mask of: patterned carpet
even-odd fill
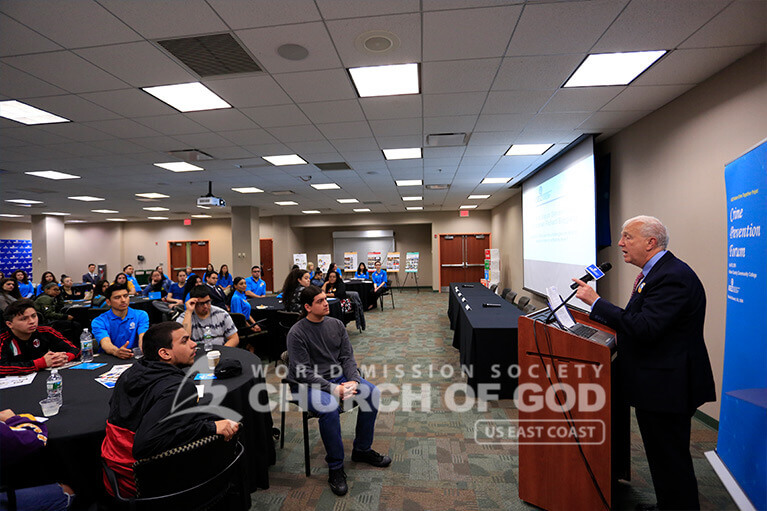
[[[392,311],[388,298],[385,310],[376,309],[367,314],[367,330],[360,334],[350,322],[348,329],[358,364],[375,367],[375,375],[369,368],[366,374],[369,380],[378,385],[389,383],[400,387],[409,383],[417,393],[423,384],[431,384],[431,396],[425,396],[430,408],[423,412],[420,401],[413,401],[412,411],[405,411],[403,402],[396,411],[379,413],[373,449],[393,457],[390,468],[380,469],[350,461],[350,456],[357,411],[352,411],[341,415],[349,490],[345,497],[336,497],[328,488],[325,455],[316,419],[309,422],[312,477],[305,478],[300,414],[294,410],[287,414],[284,450],[277,449],[277,464],[270,469],[270,489],[252,493],[253,510],[435,510],[504,510],[537,509],[519,500],[517,493],[518,467],[516,447],[479,445],[474,440],[473,425],[477,419],[514,419],[518,415],[510,399],[491,403],[486,411],[451,412],[443,402],[444,391],[452,384],[464,381],[458,373],[458,351],[452,347],[452,335],[447,318],[447,295],[423,291],[396,292],[394,296],[396,309]],[[703,510],[738,509],[703,456],[715,447],[716,431],[693,419],[692,450]],[[655,503],[654,495],[639,433],[632,412],[632,483],[622,483],[614,502],[614,509],[633,509],[638,502]],[[271,365],[267,381],[277,386],[279,381]],[[385,391],[383,405],[402,397]],[[279,412],[274,411],[275,426],[279,424]],[[382,374],[385,365],[389,373]]]

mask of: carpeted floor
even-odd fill
[[[367,366],[367,378],[378,385],[389,383],[401,388],[408,383],[416,393],[428,383],[432,392],[422,400],[429,405],[425,412],[421,401],[413,401],[411,411],[406,411],[404,402],[395,411],[379,413],[373,449],[393,457],[390,468],[380,469],[352,462],[350,456],[357,411],[341,414],[349,493],[340,499],[328,488],[325,455],[316,420],[309,421],[312,477],[305,478],[300,413],[293,411],[287,413],[284,450],[277,449],[277,464],[270,469],[270,489],[252,494],[252,509],[263,510],[496,510],[536,509],[519,500],[517,493],[518,467],[516,447],[478,445],[474,440],[474,422],[479,419],[515,419],[518,413],[510,400],[490,403],[487,411],[451,412],[443,403],[444,392],[451,384],[464,382],[458,371],[458,351],[452,347],[452,335],[447,318],[447,294],[395,290],[395,311],[387,297],[386,310],[375,309],[367,314],[367,330],[360,334],[349,324],[348,329],[358,364]],[[737,508],[704,457],[704,452],[715,448],[716,431],[693,419],[692,450],[703,509],[718,510]],[[622,485],[614,501],[614,509],[633,509],[638,502],[655,503],[654,495],[640,436],[632,413],[632,481]],[[277,386],[279,380],[271,365],[267,381]],[[385,392],[384,405],[402,397]],[[274,411],[275,426],[279,424],[279,413]]]

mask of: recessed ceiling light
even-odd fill
[[[318,210],[303,210],[302,213],[307,214],[319,214],[322,212]]]
[[[230,188],[234,191],[245,194],[254,193],[261,193],[265,192],[261,189],[254,187],[240,187],[238,188]]]
[[[123,222],[127,221],[126,219],[122,218],[108,218],[105,220],[115,222]]]
[[[293,201],[276,201],[275,204],[281,206],[289,206],[298,205],[298,203]]]
[[[141,89],[182,112],[186,112],[227,108],[232,108],[229,104],[199,82],[190,83],[142,88]]]
[[[104,201],[105,199],[104,198],[89,196],[69,196],[68,199],[81,201],[88,202]]]
[[[402,197],[402,200],[405,201],[418,201],[422,200],[422,196],[405,196],[407,197]]]
[[[57,216],[70,216],[71,214],[72,213],[62,212],[43,212],[42,214],[46,215]]]
[[[143,210],[149,211],[153,211],[157,212],[162,211],[169,211],[169,208],[161,207],[144,207]]]
[[[311,186],[316,189],[319,190],[325,190],[340,189],[340,186],[334,183],[325,183],[323,184],[312,184]]]
[[[563,87],[578,87],[620,85],[627,85],[665,54],[666,50],[648,51],[617,53],[593,54],[589,55],[570,78]]]
[[[212,216],[211,215],[203,214],[198,214],[196,215],[191,215],[192,218],[212,218]]]
[[[356,199],[352,198],[347,198],[343,199],[337,199],[337,203],[338,202],[342,204],[349,204],[356,203],[360,202]]]
[[[369,212],[372,211],[368,208],[359,208],[352,211],[357,212]]]
[[[24,216],[22,215],[16,214],[12,214],[2,213],[1,215],[0,213],[0,217],[13,218],[20,218]]]
[[[504,184],[511,180],[511,178],[505,178],[501,177],[503,178],[484,178],[481,184]]]
[[[410,186],[421,186],[422,184],[422,180],[418,179],[414,179],[412,180],[396,180],[396,185],[401,187]]]
[[[446,190],[450,188],[450,184],[430,184],[425,186],[426,189],[431,190]]]
[[[460,209],[473,209],[477,208],[477,205],[462,205],[461,204]]]
[[[80,176],[64,173],[56,171],[34,171],[30,172],[25,172],[25,174],[43,178],[55,180],[78,179],[80,178]]]
[[[161,216],[151,216],[146,218],[153,220],[167,220],[168,218],[169,217]]]
[[[419,210],[423,210],[423,207],[421,206],[413,206],[409,207],[406,207],[406,210],[412,211]]]
[[[349,72],[358,94],[361,97],[388,96],[395,95],[416,94],[420,92],[418,63],[414,63],[404,64],[349,68]]]
[[[12,120],[28,125],[55,123],[66,122],[71,122],[70,120],[20,102],[15,100],[10,100],[6,101],[0,101],[0,117],[6,118]]]
[[[24,199],[8,199],[4,201],[7,202],[24,205],[37,204],[43,204],[43,202],[41,201],[32,200]]]
[[[506,156],[523,155],[540,155],[544,154],[547,150],[553,146],[553,144],[513,144],[510,148],[505,154]]]
[[[72,219],[70,220],[65,220],[65,223],[86,223],[86,221],[84,220],[76,219]]]
[[[120,212],[116,210],[104,209],[93,209],[95,210],[91,210],[91,212],[107,214],[113,214],[118,213]]]
[[[261,158],[265,160],[276,166],[295,165],[307,164],[306,161],[296,154],[292,154],[288,155],[284,155],[264,156]]]
[[[165,163],[156,163],[152,165],[174,172],[183,172],[202,171],[206,169],[196,166],[186,162],[169,162]]]
[[[422,158],[421,148],[400,148],[398,149],[383,149],[383,153],[387,161],[388,160],[411,159],[415,159]]]
[[[168,197],[170,196],[159,193],[152,192],[148,193],[139,193],[135,194],[136,196],[149,199],[155,199],[170,198]]]
[[[468,199],[471,200],[481,200],[486,199],[490,197],[490,195],[486,194],[482,194],[478,195],[472,195],[468,196]]]

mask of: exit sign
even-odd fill
[[[460,210],[459,212],[459,216],[462,217],[469,217],[469,211],[467,210]]]
[[[183,225],[188,226],[192,225],[191,224],[191,219],[184,219],[183,221]]]

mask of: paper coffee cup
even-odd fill
[[[210,370],[214,370],[219,362],[220,358],[220,352],[216,350],[212,350],[206,354],[208,362],[208,366]]]

